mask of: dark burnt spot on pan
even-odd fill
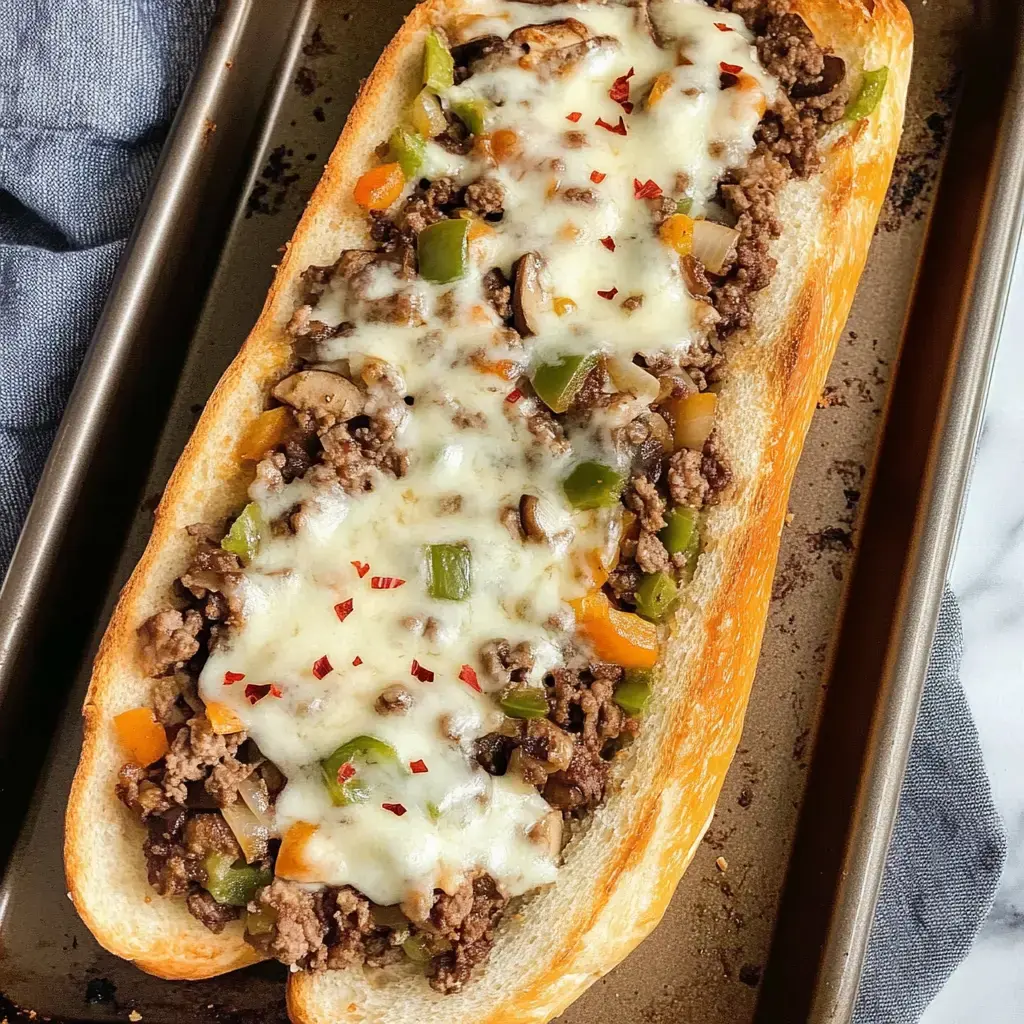
[[[851,459],[835,459],[827,471],[827,476],[838,478],[845,488],[852,488],[861,485],[866,475],[866,465]]]
[[[801,589],[811,582],[812,576],[800,554],[795,552],[790,552],[776,574],[772,589],[772,601],[783,601],[794,592]]]
[[[302,51],[305,56],[312,58],[316,58],[336,53],[336,48],[326,40],[323,34],[322,27],[318,22],[309,38],[302,48]],[[348,20],[349,16],[343,20]]]
[[[315,70],[307,66],[301,66],[296,73],[293,85],[299,93],[304,96],[309,96],[317,89],[320,84],[319,78]]]
[[[742,808],[746,809],[752,804],[754,797],[754,791],[751,785],[743,785],[737,799],[737,804]]]
[[[840,526],[830,526],[816,532],[808,533],[807,538],[807,545],[809,550],[816,553],[835,552],[842,552],[847,553],[852,551],[854,546],[852,534],[850,530]]]
[[[760,984],[763,970],[761,966],[750,964],[743,964],[740,969],[738,975],[740,982],[750,987],[755,988]]]
[[[793,744],[791,758],[795,762],[801,767],[807,767],[808,763],[806,757],[810,739],[810,728],[803,728],[795,738]]]
[[[326,116],[322,106],[317,105],[312,112],[314,119],[321,123],[325,121]]]
[[[111,1003],[115,1001],[116,991],[116,985],[107,978],[91,978],[86,984],[84,997],[87,1004],[94,1004]]]
[[[903,138],[876,230],[890,232],[898,231],[904,224],[920,221],[926,215],[939,174],[951,124],[953,108],[959,90],[961,74],[954,74],[950,83],[936,94],[933,110],[923,117],[916,117],[909,111]]]
[[[250,192],[246,207],[246,219],[257,213],[271,215],[280,211],[288,197],[290,188],[301,176],[294,170],[291,158],[295,153],[282,144],[271,151],[257,181]]]

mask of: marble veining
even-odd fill
[[[962,531],[951,577],[962,611],[966,649],[961,678],[976,721],[996,803],[1007,829],[1009,853],[995,904],[970,953],[921,1018],[922,1024],[962,1024],[967,1020],[995,1024],[1018,1024],[1024,1020],[1024,404],[1021,385],[1024,380],[1024,267],[1019,260],[999,350]]]

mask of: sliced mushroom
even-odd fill
[[[535,252],[526,252],[515,262],[512,269],[513,283],[513,294],[512,298],[514,326],[521,336],[526,337],[535,335],[539,329],[539,316],[544,298],[544,294],[540,279],[541,259]]]
[[[275,398],[299,410],[313,413],[319,416],[333,416],[335,420],[348,420],[359,414],[363,409],[364,395],[355,385],[340,375],[322,370],[302,370],[284,379],[271,392]]]
[[[523,753],[542,766],[544,771],[548,774],[567,769],[572,759],[574,748],[574,741],[572,736],[547,718],[535,718],[528,721],[525,730],[526,734],[522,741]]]
[[[546,508],[544,502],[535,495],[523,494],[520,499],[519,508],[519,518],[528,539],[538,542],[548,542],[552,538],[554,524],[550,522],[550,508]]]
[[[844,80],[846,73],[845,61],[840,57],[830,54],[825,54],[822,74],[817,80],[803,83],[797,82],[790,88],[790,96],[795,99],[805,98],[825,95],[830,92]]]
[[[528,835],[530,840],[547,850],[552,857],[557,856],[561,850],[563,825],[563,819],[560,812],[552,810],[530,828]]]
[[[527,55],[532,58],[525,66],[534,67],[538,59],[551,52],[569,47],[590,38],[590,31],[585,24],[574,18],[568,18],[551,22],[525,25],[513,31],[508,38],[510,43],[527,46]]]
[[[394,714],[402,714],[410,708],[414,701],[413,695],[405,686],[395,683],[385,687],[378,696],[375,702],[375,710],[381,715]]]

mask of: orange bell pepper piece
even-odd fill
[[[761,85],[756,78],[748,73],[741,71],[737,77],[738,79],[736,87],[741,93],[753,92],[757,94],[755,101],[756,109],[758,113],[759,117],[763,117],[767,108],[767,101]]]
[[[685,214],[678,213],[670,216],[663,222],[659,230],[660,237],[664,244],[675,250],[681,256],[689,255],[692,251],[694,223],[692,218]]]
[[[165,731],[162,725],[158,722],[152,709],[143,707],[139,707],[117,715],[113,721],[119,740],[134,762],[145,767],[165,756],[169,748]]]
[[[362,207],[372,210],[385,210],[400,196],[405,184],[405,178],[399,163],[395,162],[381,165],[366,172],[358,179],[354,189],[354,199]]]
[[[498,129],[491,137],[491,150],[496,162],[501,163],[518,155],[521,145],[518,135],[510,129]]]
[[[644,105],[649,109],[653,107],[662,99],[672,86],[673,82],[673,78],[670,73],[665,72],[658,75],[655,79],[649,92]]]
[[[670,401],[667,406],[675,421],[674,441],[677,448],[701,449],[712,432],[717,404],[717,395],[713,392],[691,393]]]
[[[317,825],[303,821],[297,821],[290,826],[282,839],[274,868],[276,876],[292,880],[311,882],[316,880],[312,875],[312,869],[305,859],[304,852],[309,840],[318,829]]]
[[[243,460],[259,461],[268,449],[282,443],[287,437],[293,424],[291,409],[285,405],[262,412],[248,427],[239,442],[238,453]]]
[[[245,725],[228,706],[219,702],[206,702],[206,715],[215,734],[222,735],[244,731]]]
[[[657,660],[659,651],[659,636],[657,626],[635,614],[614,609],[604,592],[596,591],[570,603],[577,615],[578,631],[591,642],[598,657],[626,668],[653,668]]]
[[[522,369],[519,363],[508,359],[488,360],[483,353],[478,352],[471,355],[470,359],[474,367],[482,373],[492,374],[508,381],[512,381],[521,374]]]

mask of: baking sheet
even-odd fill
[[[912,0],[918,46],[905,139],[869,264],[819,407],[795,482],[759,671],[742,741],[711,827],[657,932],[609,976],[596,984],[561,1019],[573,1022],[739,1022],[753,1020],[811,760],[830,647],[858,546],[858,513],[866,501],[868,480],[964,68],[963,44],[975,17],[968,0],[938,4]],[[108,608],[141,551],[161,489],[210,391],[257,316],[280,245],[287,239],[330,151],[357,86],[412,4],[401,2],[362,4],[352,0],[280,4],[277,32],[252,37],[233,59],[280,64],[268,89],[265,119],[255,122],[249,145],[250,172],[214,269],[195,301],[198,316],[140,503],[131,495],[110,495],[136,510],[107,601]],[[79,707],[88,675],[80,672],[0,892],[0,984],[9,1017],[21,1008],[65,1020],[123,1020],[133,1010],[150,1022],[283,1020],[283,967],[267,964],[212,981],[187,985],[153,980],[99,949],[64,897],[60,852],[63,807],[79,749]],[[289,47],[288,30],[306,25],[301,44]]]

